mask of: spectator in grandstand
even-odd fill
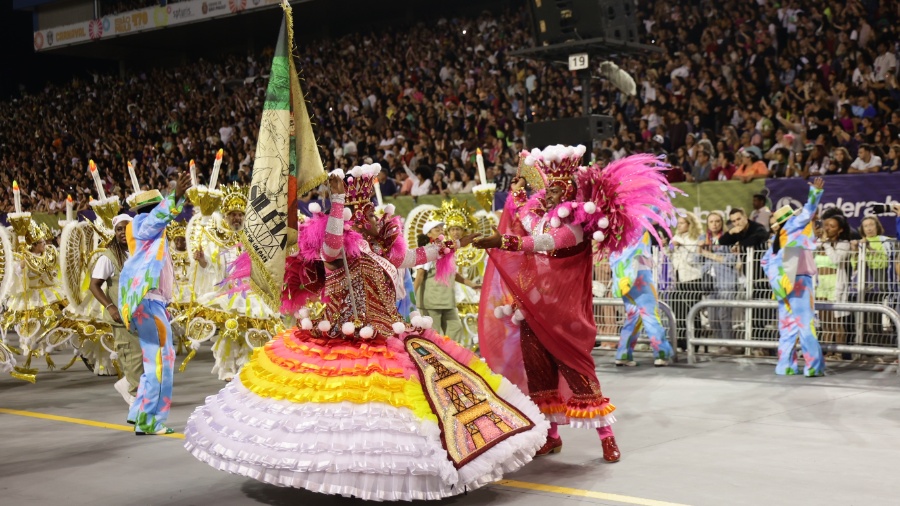
[[[693,213],[687,212],[677,218],[676,232],[669,245],[670,257],[674,272],[674,290],[670,295],[678,326],[678,341],[681,348],[686,349],[686,319],[688,312],[693,305],[700,301],[704,293],[701,280],[702,276],[702,260],[700,253],[699,246],[704,239],[699,221]]]
[[[858,153],[858,157],[852,163],[848,171],[849,174],[868,173],[875,173],[881,171],[882,159],[874,154],[872,145],[868,144],[863,144],[859,146]]]
[[[815,334],[814,325],[813,293],[814,287],[813,279],[816,274],[816,266],[812,253],[815,249],[815,235],[808,225],[813,218],[822,194],[824,183],[823,178],[816,178],[810,188],[808,201],[803,208],[796,211],[788,205],[777,210],[772,216],[770,225],[775,234],[773,242],[762,258],[761,265],[765,272],[778,305],[778,326],[779,334],[778,361],[775,372],[779,375],[796,375],[800,373],[795,345],[799,336],[805,364],[803,374],[808,377],[824,376],[825,370],[821,348]]]
[[[733,178],[740,180],[746,184],[756,179],[769,177],[769,172],[765,164],[762,160],[762,155],[760,149],[755,146],[751,146],[742,150],[737,154],[740,158],[740,163],[737,169],[733,175]]]
[[[738,273],[736,269],[739,256],[731,252],[731,247],[720,245],[719,241],[724,234],[725,214],[721,211],[715,210],[710,212],[707,221],[707,231],[700,245],[700,254],[704,259],[703,289],[712,298],[718,300],[732,300],[736,298],[738,291]],[[733,325],[732,314],[733,308],[715,306],[709,309],[709,322],[715,339],[733,339]],[[730,348],[722,347],[717,351],[722,354],[731,352]]]
[[[894,240],[886,236],[880,220],[872,215],[864,218],[861,225],[862,240],[851,240],[850,246],[852,253],[850,263],[853,270],[853,276],[850,282],[850,299],[854,302],[861,302],[891,305],[896,294],[893,284],[896,279],[894,267],[896,253]],[[860,344],[883,344],[884,334],[880,316],[876,314],[857,314],[857,324],[864,325],[865,342]],[[862,297],[859,291],[859,277],[862,277]],[[862,269],[859,263],[861,258],[864,260]],[[894,204],[894,211],[900,210],[896,204]]]
[[[849,264],[848,260],[851,254],[850,233],[849,226],[843,215],[833,215],[815,222],[817,240],[814,260],[816,265],[817,273],[815,293],[817,301],[838,302],[846,302],[848,298]],[[822,323],[822,342],[845,344],[846,340],[844,319],[850,314],[842,311],[820,311],[819,316]],[[841,355],[837,353],[826,354],[826,359],[841,359]]]
[[[694,163],[690,174],[687,174],[687,178],[689,182],[703,182],[712,180],[712,174],[713,168],[709,153],[704,149],[698,149],[695,162]]]
[[[850,168],[853,161],[848,150],[842,146],[835,148],[833,157],[829,166],[828,175],[846,174],[849,173]]]
[[[719,245],[732,246],[732,251],[738,252],[743,248],[757,248],[764,247],[768,239],[769,235],[767,228],[756,222],[749,220],[745,212],[742,208],[734,207],[729,214],[730,226],[727,232],[722,235],[719,240]]]
[[[811,177],[821,176],[827,174],[831,161],[828,156],[824,145],[817,143],[812,149],[802,171],[803,177]]]
[[[752,222],[758,223],[768,229],[768,226],[772,212],[768,206],[768,189],[763,189],[760,193],[754,194],[752,198],[752,204],[753,210],[749,217]]]
[[[395,180],[389,177],[387,169],[383,167],[378,175],[379,187],[383,197],[390,197],[396,195],[399,189]]]
[[[720,151],[717,158],[716,165],[712,170],[710,174],[710,180],[719,181],[731,180],[737,169],[734,164],[734,154],[727,151]]]
[[[886,159],[882,168],[886,172],[894,172],[900,170],[900,144],[892,144],[889,149]]]

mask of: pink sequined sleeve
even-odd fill
[[[547,233],[523,237],[503,235],[501,249],[509,251],[542,252],[552,251],[572,247],[581,243],[583,239],[583,231],[580,227],[576,227],[564,225],[557,228],[553,228]]]
[[[341,257],[341,250],[343,243],[343,226],[344,194],[333,195],[331,199],[331,209],[326,226],[326,230],[324,242],[322,248],[322,257],[325,262],[334,262]]]
[[[412,250],[408,250],[400,263],[397,267],[401,269],[406,268],[410,268],[430,262],[434,261],[440,257],[440,251],[437,245],[433,244],[429,244]]]

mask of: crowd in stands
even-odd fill
[[[604,80],[592,80],[591,112],[616,118],[617,136],[594,146],[593,157],[607,160],[642,151],[666,152],[675,169],[667,172],[671,181],[751,180],[764,177],[801,177],[897,170],[900,157],[900,89],[897,78],[897,36],[900,2],[877,1],[790,0],[653,2],[639,1],[644,41],[662,47],[664,53],[617,61],[637,80],[638,97],[623,96]],[[562,66],[507,57],[507,52],[532,45],[524,8],[497,16],[486,13],[476,19],[447,19],[404,27],[375,27],[370,31],[300,46],[305,87],[326,167],[348,167],[371,159],[385,167],[383,190],[416,196],[470,191],[476,181],[475,149],[482,148],[490,177],[504,190],[523,147],[524,122],[582,115],[580,82]],[[87,159],[94,159],[107,179],[107,193],[126,195],[126,161],[134,160],[144,185],[165,188],[193,158],[207,175],[216,149],[225,148],[224,180],[248,182],[271,57],[271,50],[171,68],[138,71],[127,76],[93,75],[0,102],[0,210],[12,210],[11,181],[19,180],[26,208],[37,211],[59,210],[68,192],[83,210],[94,187],[87,173]]]

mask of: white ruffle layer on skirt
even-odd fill
[[[417,418],[411,410],[382,403],[297,403],[260,397],[246,389],[237,378],[195,410],[187,422],[185,447],[197,458],[215,468],[276,485],[307,489],[315,492],[382,501],[407,500],[434,500],[459,494],[495,481],[528,463],[545,441],[549,424],[533,403],[504,378],[498,395],[518,408],[536,424],[534,429],[509,437],[457,471],[442,446],[437,422]]]

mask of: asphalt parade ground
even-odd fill
[[[467,494],[431,504],[468,505],[567,506],[589,504],[666,506],[779,505],[797,504],[846,505],[900,504],[900,481],[896,476],[900,447],[900,380],[892,366],[880,370],[844,365],[830,368],[825,378],[777,377],[772,362],[736,360],[653,368],[649,359],[636,368],[614,368],[609,355],[596,355],[603,391],[617,405],[615,431],[623,457],[618,464],[605,464],[597,433],[560,428],[564,444],[562,453],[539,458],[504,481]],[[34,385],[7,376],[0,379],[0,504],[34,506],[64,504],[70,506],[141,505],[358,505],[367,502],[277,487],[215,470],[197,461],[184,450],[182,431],[189,412],[224,385],[211,374],[212,355],[207,348],[190,363],[185,373],[177,373],[169,425],[179,433],[164,437],[135,437],[125,423],[126,405],[113,388],[114,377],[95,377],[78,362],[68,371],[47,371],[42,360],[34,361],[42,369]],[[67,356],[61,351],[54,359],[64,365]]]

